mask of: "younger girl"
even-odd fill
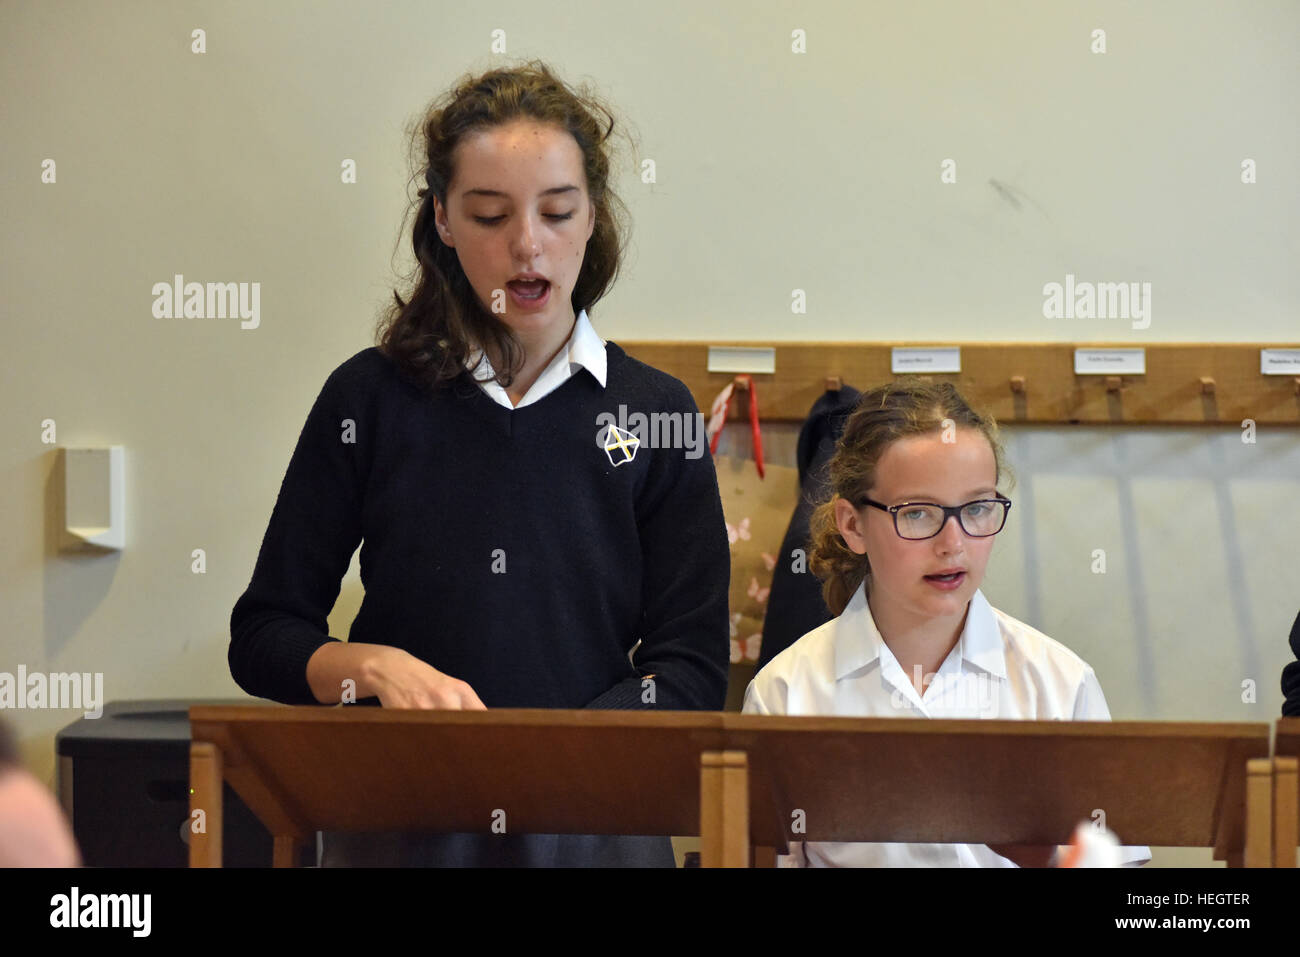
[[[747,688],[743,711],[762,714],[1024,719],[1109,720],[1108,708],[1093,669],[1065,646],[989,605],[979,589],[996,533],[1003,528],[1011,502],[997,490],[1004,463],[994,421],[975,413],[952,385],[891,384],[863,394],[847,423],[829,467],[833,496],[813,513],[809,567],[821,579],[828,608],[839,616],[805,635],[766,664]],[[812,843],[793,843],[781,866],[1021,866],[1047,864],[1054,848],[998,847],[974,844]],[[1123,848],[1126,864],[1150,860],[1147,847]]]

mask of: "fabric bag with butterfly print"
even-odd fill
[[[757,662],[763,623],[776,560],[799,490],[798,470],[794,467],[765,463],[765,477],[759,477],[753,458],[721,454],[714,459],[731,551],[731,583],[729,595],[731,631],[731,660],[733,664]]]

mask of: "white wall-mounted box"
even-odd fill
[[[65,496],[65,528],[68,538],[66,547],[72,549],[96,546],[100,548],[121,550],[125,543],[124,522],[125,490],[124,485],[124,446],[117,445],[103,448],[64,448]]]

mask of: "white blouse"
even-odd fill
[[[1057,720],[1110,720],[1109,709],[1092,667],[1064,645],[989,605],[980,590],[972,597],[961,636],[921,696],[879,633],[867,602],[864,582],[840,616],[805,635],[776,656],[753,678],[746,691],[743,712],[761,714]],[[980,844],[858,843],[791,842],[789,855],[777,855],[778,866],[1015,867],[1015,863]],[[1151,860],[1148,847],[1122,847],[1123,862],[1131,867]]]

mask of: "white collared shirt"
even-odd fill
[[[606,381],[607,359],[604,340],[595,333],[584,308],[578,315],[570,337],[517,404],[513,403],[505,389],[494,378],[495,372],[488,357],[478,349],[472,349],[464,364],[486,394],[499,404],[509,409],[521,408],[539,400],[566,382],[581,369],[586,368],[604,388]],[[481,356],[481,365],[476,371]]]
[[[840,616],[805,635],[775,656],[753,679],[746,690],[743,712],[760,714],[1056,720],[1111,720],[1107,705],[1093,669],[1064,645],[989,605],[979,589],[973,594],[960,638],[921,696],[879,633],[867,601],[864,582]],[[777,855],[778,866],[1012,867],[1016,864],[981,844],[790,842],[790,855]],[[1122,847],[1124,864],[1133,865],[1150,861],[1149,847]]]

